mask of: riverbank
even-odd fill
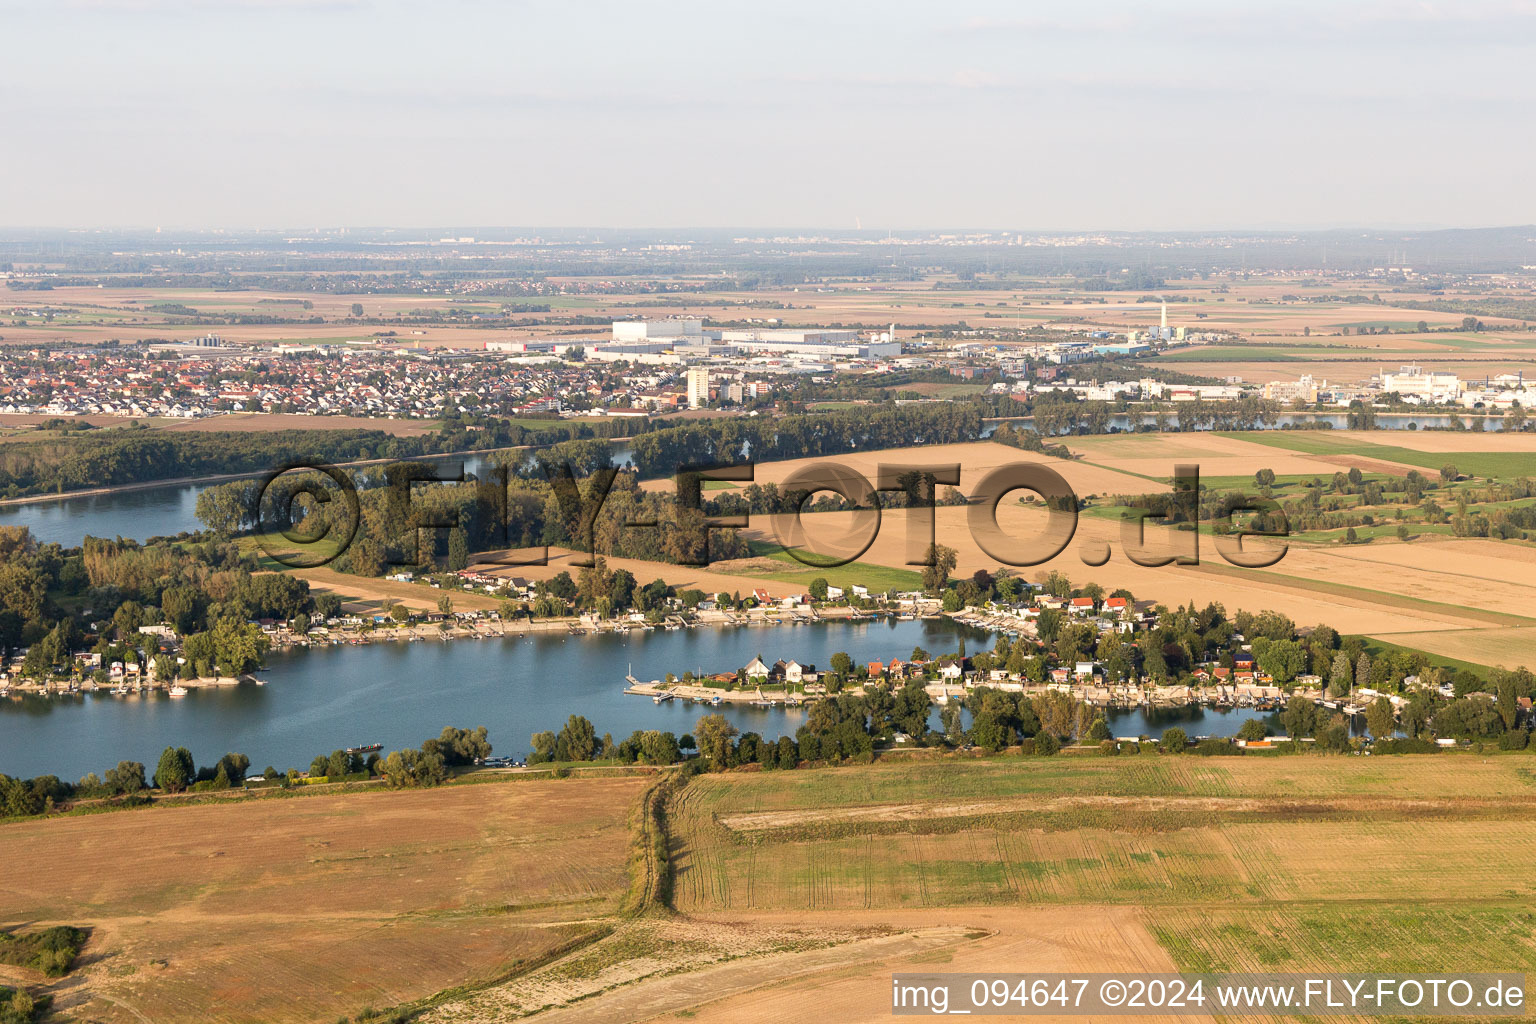
[[[577,637],[690,630],[702,626],[733,627],[795,626],[821,622],[856,622],[887,618],[845,607],[818,609],[756,608],[740,612],[714,611],[696,613],[692,619],[672,614],[659,623],[628,620],[598,620],[588,616],[503,620],[494,616],[445,616],[420,622],[357,623],[315,627],[300,635],[285,626],[269,626],[263,631],[272,651],[358,646],[386,643],[445,642],[453,640],[555,635]],[[110,692],[115,695],[235,686],[243,684],[264,685],[266,681],[252,674],[157,681],[135,674],[103,684],[90,679],[39,681],[20,679],[0,686],[0,695],[64,696],[73,694]]]
[[[230,750],[246,753],[255,765],[306,765],[318,754],[368,741],[391,751],[421,744],[423,722],[489,728],[499,755],[522,759],[533,733],[558,727],[573,714],[584,715],[603,734],[622,738],[640,729],[692,733],[701,714],[720,713],[739,729],[771,739],[794,734],[808,719],[809,707],[758,707],[746,702],[654,701],[624,693],[626,674],[647,681],[673,673],[742,666],[761,655],[770,665],[779,656],[827,665],[835,652],[846,652],[856,665],[908,657],[916,645],[934,652],[992,645],[950,619],[847,618],[800,623],[783,629],[718,627],[588,632],[575,637],[566,622],[534,622],[530,629],[463,642],[370,642],[357,646],[326,643],[272,650],[257,674],[267,685],[207,686],[172,700],[163,690],[121,697],[102,691],[35,695],[16,691],[0,703],[0,772],[19,778],[51,773],[73,779],[129,759],[152,765],[166,746],[187,746],[199,763],[211,764]],[[1114,733],[1158,735],[1172,724],[1192,734],[1232,735],[1257,710],[1141,709],[1108,712]],[[378,641],[391,638],[392,631],[379,630]],[[941,728],[935,709],[929,727]]]
[[[165,478],[106,486],[0,499],[0,508],[66,500],[76,498],[105,496],[138,492],[152,489],[191,486],[207,486],[240,480],[261,478],[278,466],[262,470],[175,478]],[[427,461],[467,457],[484,457],[507,451],[524,451],[548,446],[538,445],[527,445],[487,449],[476,449],[442,453],[427,454],[404,460],[397,458],[381,458],[333,463],[338,468],[362,468],[402,461]]]

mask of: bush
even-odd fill
[[[1053,734],[1043,732],[1034,737],[1033,754],[1044,756],[1054,755],[1060,750],[1061,744]]]
[[[1501,750],[1525,750],[1529,744],[1529,732],[1523,729],[1513,729],[1501,734],[1498,744]]]
[[[1119,752],[1118,744],[1114,741],[1110,739],[1106,739],[1100,742],[1099,747],[1100,753],[1105,756],[1117,756]]]
[[[1442,749],[1431,741],[1414,738],[1397,738],[1379,740],[1374,743],[1371,748],[1373,754],[1400,754],[1423,753],[1437,753]]]
[[[1198,756],[1240,756],[1244,755],[1244,750],[1228,740],[1215,738],[1208,738],[1197,743],[1189,752]]]
[[[90,934],[83,929],[67,926],[57,926],[37,932],[0,932],[0,963],[33,968],[50,977],[60,977],[68,973]]]
[[[25,991],[0,986],[0,1024],[32,1024],[47,1015],[51,1002],[51,997],[35,998]]]
[[[1162,748],[1169,753],[1183,753],[1188,745],[1188,738],[1186,732],[1180,727],[1171,727],[1163,733],[1161,741]]]

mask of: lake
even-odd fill
[[[230,751],[247,753],[256,767],[306,768],[314,755],[349,746],[381,742],[387,750],[417,745],[446,726],[487,726],[498,754],[525,754],[532,732],[559,728],[572,713],[584,715],[603,733],[622,739],[638,728],[691,732],[698,717],[717,709],[741,729],[772,737],[793,733],[805,720],[805,710],[665,703],[623,694],[627,671],[645,680],[688,671],[732,671],[760,653],[768,662],[780,657],[826,666],[835,651],[847,651],[856,661],[906,659],[918,644],[936,655],[958,649],[962,639],[971,653],[991,647],[986,634],[942,620],[875,620],[772,627],[702,627],[690,630],[578,637],[561,635],[389,643],[273,652],[261,675],[269,684],[194,691],[187,696],[114,697],[106,693],[0,701],[0,772],[21,778],[49,772],[72,781],[93,770],[99,774],[123,759],[145,762],[151,772],[164,746],[185,744],[203,765]],[[1232,735],[1256,712],[1191,709],[1117,712],[1109,721],[1114,734],[1157,734],[1176,724],[1191,734]]]

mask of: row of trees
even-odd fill
[[[168,746],[161,754],[151,777],[141,762],[123,761],[99,778],[93,771],[72,785],[50,774],[21,780],[0,773],[0,817],[23,817],[45,813],[68,801],[104,799],[131,804],[145,801],[152,787],[168,794],[219,791],[242,787],[249,775],[250,759],[244,754],[229,752],[212,764],[198,766],[186,746]],[[365,756],[358,751],[338,750],[315,757],[309,765],[309,777],[337,781],[376,776],[393,788],[415,788],[438,785],[450,777],[453,769],[478,763],[491,756],[493,749],[484,725],[470,730],[450,726],[418,747],[395,751],[382,758],[376,752]],[[301,774],[294,768],[283,774],[268,766],[262,774],[267,781],[282,785],[297,784]]]

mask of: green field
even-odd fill
[[[1536,455],[1517,452],[1424,452],[1396,446],[1376,444],[1348,436],[1334,436],[1326,431],[1247,431],[1243,432],[1219,432],[1225,436],[1309,454],[1336,455],[1352,455],[1415,466],[1434,474],[1447,464],[1453,465],[1463,474],[1511,479],[1536,474]]]
[[[908,591],[922,589],[922,574],[917,571],[856,561],[838,567],[818,568],[799,561],[776,543],[752,542],[753,556],[769,558],[786,566],[785,571],[757,572],[748,573],[767,580],[804,585],[818,578],[825,579],[830,586],[846,588],[860,584],[880,594],[889,590]]]
[[[961,907],[1068,908],[1092,921],[1096,907],[1132,907],[1179,969],[1199,972],[1286,971],[1536,970],[1536,878],[1536,756],[1529,754],[1353,757],[1312,754],[1209,759],[1145,753],[1139,755],[920,761],[884,760],[868,767],[703,776],[685,789],[670,811],[677,858],[676,905],[685,912],[934,910]]]
[[[684,792],[675,813],[686,853],[679,863],[676,891],[679,907],[774,910],[1019,903],[1174,905],[1201,902],[1269,908],[1276,902],[1395,901],[1407,879],[1447,900],[1515,900],[1536,897],[1536,760],[1525,754],[1476,760],[1455,754],[1369,760],[1315,755],[1205,759],[1147,754],[1117,758],[999,759],[983,763],[906,764],[701,779]],[[1502,861],[1497,880],[1478,870],[1490,857]],[[890,818],[869,817],[869,810],[901,809]]]

